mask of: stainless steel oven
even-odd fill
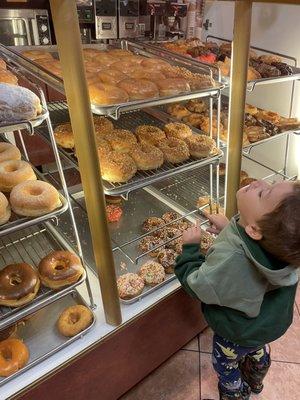
[[[51,38],[48,14],[47,10],[17,9],[0,9],[0,42],[5,45],[9,46],[32,45],[47,45],[51,44]]]

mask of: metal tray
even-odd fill
[[[0,240],[0,269],[10,264],[24,262],[37,267],[40,260],[52,251],[56,250],[65,249],[74,252],[73,248],[69,248],[66,242],[56,234],[54,237],[54,230],[47,222],[46,225],[37,226],[33,228],[28,228],[13,234],[8,234]],[[32,302],[24,306],[15,308],[0,306],[0,330],[10,325],[45,306],[63,297],[73,289],[84,281],[86,277],[85,270],[79,281],[69,286],[58,291],[54,291],[48,288],[41,286],[37,296]]]
[[[174,165],[166,162],[158,169],[150,171],[138,171],[136,175],[129,181],[125,183],[112,183],[107,181],[103,181],[104,189],[104,193],[111,195],[127,195],[132,191],[152,184],[168,177],[181,173],[185,171],[203,167],[209,164],[217,163],[224,154],[220,151],[220,154],[215,156],[202,159],[197,159],[191,158],[184,162]],[[135,130],[136,127],[143,124],[150,124],[161,127],[172,119],[167,117],[161,118],[160,114],[153,110],[142,110],[135,113],[130,113],[121,116],[119,120],[114,122],[115,127],[124,129]],[[69,117],[67,105],[63,102],[54,102],[49,104],[49,109],[52,122],[54,127],[64,122],[69,121]],[[77,159],[73,151],[66,150],[59,147],[62,154],[77,167],[78,167]],[[45,137],[45,131],[39,127],[37,131]]]
[[[191,92],[170,97],[162,97],[154,99],[149,99],[137,101],[130,101],[126,103],[103,106],[91,104],[92,111],[97,114],[110,116],[117,120],[122,112],[123,113],[157,105],[171,103],[175,100],[180,101],[202,97],[219,96],[221,91],[224,87],[223,83],[215,81],[215,86],[208,89],[204,89]],[[162,58],[171,64],[189,69],[192,73],[199,73],[211,75],[210,69],[203,65],[198,65],[190,63],[188,59],[183,60],[179,56],[177,59],[174,55],[171,57],[166,53],[162,54],[161,49],[157,49],[149,47],[145,44],[131,42],[124,40],[118,44],[136,54],[148,57]],[[8,57],[16,62],[33,75],[47,84],[53,87],[60,92],[64,94],[63,80],[54,76],[42,67],[25,58],[14,48],[6,48],[0,44],[0,51]],[[57,55],[57,46],[40,46],[45,50],[51,51]],[[84,46],[89,47],[98,48],[102,50],[113,46],[106,46],[102,45]],[[33,47],[28,46],[23,46],[19,49],[24,51]],[[37,45],[35,49],[39,48]]]
[[[60,334],[56,326],[58,316],[62,313],[65,308],[75,305],[80,304],[87,306],[83,298],[79,295],[77,291],[73,291],[63,298],[32,315],[26,320],[25,324],[18,327],[18,332],[17,336],[26,344],[29,350],[30,356],[28,364],[25,367],[8,377],[0,378],[0,387],[21,375],[33,367],[44,361],[49,357],[57,353],[64,348],[75,341],[82,338],[95,324],[95,316],[93,312],[94,318],[92,324],[83,331],[76,335],[70,338],[66,338]]]

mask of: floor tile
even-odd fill
[[[203,352],[211,353],[212,351],[212,347],[213,331],[208,327],[199,335],[200,341],[200,351]]]
[[[161,366],[142,381],[131,390],[123,396],[122,396],[120,400],[199,400],[200,396],[199,377],[199,353],[191,351],[179,351]]]
[[[199,351],[199,343],[198,336],[197,336],[194,338],[181,349],[183,350],[188,350]]]
[[[289,362],[300,363],[300,348],[299,344],[300,340],[300,318],[298,313],[295,308],[294,316],[294,320],[292,326],[288,330],[285,335],[271,344],[271,356],[272,360],[281,361],[285,361]]]
[[[300,365],[296,364],[287,363],[273,362],[270,370],[268,375],[265,380],[265,386],[263,392],[259,395],[253,395],[250,399],[257,400],[299,400],[300,374]]]
[[[218,400],[219,398],[217,387],[217,377],[214,371],[212,366],[211,355],[204,353],[200,353],[200,366],[201,388],[201,399],[207,399]]]

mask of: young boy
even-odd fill
[[[183,233],[183,251],[176,261],[175,272],[185,290],[202,301],[202,309],[208,323],[214,332],[212,362],[219,379],[220,400],[249,400],[251,391],[259,394],[263,388],[263,380],[270,366],[270,358],[265,345],[282,336],[291,324],[293,319],[293,310],[298,280],[297,269],[300,265],[300,182],[290,182],[286,181],[270,185],[263,181],[257,181],[237,192],[239,215],[229,222],[223,215],[207,215],[212,225],[208,232],[220,233],[205,257],[199,251],[201,232],[197,226],[189,229]]]

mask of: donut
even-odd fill
[[[83,305],[75,305],[67,308],[61,313],[57,321],[57,326],[60,333],[64,336],[68,337],[72,337],[78,334],[83,331],[89,326],[90,326],[93,320],[93,314],[89,308]]]
[[[120,153],[115,151],[113,151],[104,155],[101,159],[101,167],[100,165],[101,170],[102,178],[110,182],[126,182],[132,178],[137,172],[137,167],[133,159],[127,154]]]
[[[74,138],[73,130],[72,129],[71,123],[67,122],[68,123],[61,124],[57,126],[54,130],[54,135],[56,143],[63,148],[70,149],[74,149],[75,145]]]
[[[256,115],[258,111],[257,107],[254,106],[249,104],[246,104],[245,107],[245,113],[247,113],[254,116],[255,115]]]
[[[212,214],[216,214],[217,212],[217,204],[214,202],[212,202],[210,211],[210,197],[208,196],[199,197],[199,198],[197,202],[197,206],[199,209],[209,211],[209,212],[212,211]],[[219,207],[219,210],[218,210],[220,214],[224,214],[224,209],[221,207]]]
[[[174,117],[178,119],[181,119],[190,115],[190,113],[186,107],[181,104],[172,104],[167,108],[167,112]]]
[[[14,85],[18,85],[18,79],[16,75],[15,75],[11,72],[5,69],[0,69],[0,82],[3,83]]]
[[[133,60],[123,57],[121,60],[119,60],[111,65],[112,68],[121,72],[124,74],[129,74],[129,75],[136,69],[136,65],[133,61]]]
[[[116,57],[113,55],[107,52],[101,52],[100,54],[96,55],[93,59],[93,60],[106,67],[108,67],[117,62],[118,61],[118,57]]]
[[[16,160],[20,160],[21,158],[21,154],[18,148],[15,146],[9,143],[4,142],[0,142],[0,163],[4,162],[2,161]]]
[[[168,248],[160,250],[157,256],[157,261],[162,265],[164,269],[166,274],[170,274],[174,273],[174,271],[175,261],[178,254],[172,249],[166,249]]]
[[[31,265],[24,263],[19,263],[17,264],[12,264],[8,265],[0,271],[0,305],[10,307],[17,307],[25,305],[31,302],[36,296],[40,286],[40,282],[37,271]]]
[[[276,125],[278,122],[279,124],[280,118],[281,118],[279,114],[275,112],[265,110],[261,110],[256,114],[256,118],[258,119],[262,119],[263,120],[268,121]]]
[[[53,60],[51,53],[41,50],[28,50],[22,52],[22,56],[30,59],[35,61],[36,60],[42,59],[47,60]]]
[[[11,209],[8,201],[5,195],[1,192],[0,193],[0,225],[2,225],[6,223],[10,218],[11,214]]]
[[[282,62],[282,58],[280,56],[272,55],[263,55],[259,57],[259,61],[263,63],[270,64],[271,64],[275,62]]]
[[[95,105],[108,105],[124,103],[128,102],[129,98],[127,92],[120,88],[115,86],[98,82],[99,83],[93,83],[88,86],[91,103]]]
[[[44,215],[49,213],[60,207],[61,203],[59,193],[55,187],[48,183],[39,180],[37,181],[25,181],[15,186],[12,190],[10,196],[10,202],[12,210],[18,215],[30,217],[34,217]]]
[[[29,352],[27,346],[19,339],[10,338],[0,342],[0,377],[7,377],[15,373],[19,370],[23,368],[28,362],[29,358]]]
[[[209,249],[212,245],[215,239],[215,237],[207,232],[203,230],[201,230],[201,237],[200,246],[202,253],[206,254]]]
[[[103,65],[102,65],[98,62],[96,60],[88,59],[89,60],[85,60],[84,63],[86,72],[91,73],[97,74],[99,72],[103,69]]]
[[[123,80],[129,77],[123,73],[124,72],[113,68],[105,68],[107,69],[102,69],[97,75],[101,82],[107,84],[116,85]]]
[[[170,139],[165,139],[161,141],[158,145],[158,146],[162,152],[163,152],[165,161],[172,163],[170,164],[175,164],[183,162],[187,160],[190,156],[189,150],[187,145],[184,141],[179,139],[172,138]]]
[[[149,232],[165,225],[165,223],[164,219],[156,217],[149,217],[143,222],[142,226],[142,230],[145,232]]]
[[[43,60],[35,60],[36,64],[37,63],[49,72],[58,77],[62,78],[62,68],[59,61],[54,59],[51,61],[52,60],[47,60],[41,59]]]
[[[193,135],[186,138],[185,141],[188,146],[189,150],[191,156],[197,158],[204,158],[209,156],[215,145],[215,141],[206,135],[194,134]]]
[[[163,229],[159,230],[158,231],[153,233],[153,235],[160,238],[166,240],[164,241],[171,239],[181,236],[181,230],[180,230],[176,227],[172,225],[173,226],[168,226]]]
[[[172,224],[171,225],[171,226],[181,231],[182,232],[189,228],[193,225],[191,222],[185,220],[181,220],[176,222]]]
[[[165,139],[166,137],[165,133],[159,128],[155,126],[149,125],[141,125],[137,127],[135,132],[138,138],[139,142],[143,144],[157,146],[161,140]]]
[[[240,188],[242,188],[249,185],[253,182],[257,181],[257,179],[249,177],[246,178],[242,180],[241,180],[240,184]]]
[[[166,244],[166,248],[174,250],[176,254],[181,254],[182,252],[183,241],[182,240],[182,236]]]
[[[60,251],[54,251],[50,253],[39,262],[38,268],[40,279],[43,285],[52,289],[56,290],[66,286],[76,283],[82,275],[84,271],[81,261],[79,257],[73,253],[68,251],[58,250]]]
[[[162,80],[166,79],[162,72],[158,71],[154,71],[148,70],[139,66],[140,67],[136,67],[128,73],[129,76],[134,79],[144,79],[150,81],[151,81],[157,84],[157,82]]]
[[[167,212],[162,215],[162,219],[163,219],[165,223],[169,223],[179,218],[179,214],[178,213],[173,211],[168,211],[170,212]]]
[[[114,151],[121,153],[127,153],[131,152],[134,147],[137,143],[137,140],[134,134],[127,130],[123,129],[115,129],[113,130],[107,134],[103,135],[104,137],[109,143]]]
[[[247,80],[249,81],[258,80],[256,79],[261,79],[261,77],[262,77],[260,72],[254,68],[250,66],[249,68],[248,66],[247,76]]]
[[[221,176],[225,176],[226,174],[226,164],[224,163],[220,163],[219,166],[219,174],[220,178]]]
[[[155,235],[150,235],[141,239],[138,245],[139,249],[144,253],[148,253],[149,256],[155,258],[157,255],[162,245],[163,247],[164,242],[163,238],[160,237]]]
[[[125,274],[120,276],[117,280],[117,285],[119,296],[121,299],[128,300],[134,298],[138,296],[142,293],[143,290],[145,285],[143,280],[138,274],[132,273],[127,273]]]
[[[10,122],[15,121],[29,120],[34,118],[42,112],[42,108],[39,97],[29,89],[19,86],[12,85],[4,83],[0,83],[0,121]]]
[[[250,143],[253,143],[261,140],[266,138],[270,136],[267,132],[266,134],[266,129],[262,126],[249,126],[245,128],[245,132]]]
[[[107,51],[107,54],[111,55],[115,57],[119,58],[131,56],[134,54],[131,51],[123,49],[119,49],[115,48],[117,49],[111,49]]]
[[[0,60],[0,69],[6,69],[6,63],[1,57]]]
[[[106,213],[107,219],[109,223],[118,222],[121,218],[123,213],[122,208],[115,204],[108,204],[110,205],[106,205]]]
[[[155,68],[155,70],[161,70],[161,69],[170,67],[170,64],[167,62],[161,59],[157,58],[145,58],[141,63],[142,66],[148,68]]]
[[[96,138],[96,142],[99,159],[101,160],[101,156],[102,157],[106,155],[110,152],[113,151],[112,147],[109,142],[105,139],[97,136]]]
[[[8,161],[0,162],[0,191],[6,192],[10,192],[14,187],[20,183],[25,181],[36,180],[36,176],[30,164],[24,161],[20,160],[12,160]]]
[[[191,89],[189,84],[187,80],[183,78],[166,78],[162,80],[159,80],[155,82],[159,89],[159,94],[164,97],[171,96],[175,96],[184,93],[190,92]]]
[[[91,59],[100,54],[101,54],[101,51],[97,49],[91,48],[86,48],[82,50],[83,52],[84,59]]]
[[[205,116],[202,116],[202,119],[200,123],[200,128],[205,134],[210,135],[210,118]],[[218,129],[217,119],[214,117],[213,116],[212,130],[212,134],[213,138],[215,138],[217,137]],[[220,134],[223,132],[224,128],[221,122],[220,124]]]
[[[165,271],[162,265],[156,262],[152,261],[149,261],[144,264],[141,267],[139,271],[139,275],[143,280],[145,284],[150,286],[154,286],[161,283],[165,280]]]
[[[192,99],[187,102],[186,107],[190,112],[195,113],[204,113],[208,108],[207,103],[206,105],[205,101],[196,99]]]
[[[4,329],[0,331],[0,341],[2,341],[12,337],[16,337],[15,336],[17,332],[17,328],[18,326],[19,325],[15,324],[10,326],[9,327]]]
[[[114,126],[112,122],[107,118],[103,116],[101,116],[95,115],[97,116],[93,116],[93,120],[95,127],[96,133],[97,131],[97,129],[105,131],[112,131],[114,128]]]
[[[184,118],[183,119],[184,122],[197,128],[200,129],[200,127],[203,122],[203,115],[197,113],[193,113]]]
[[[121,81],[118,85],[118,87],[125,91],[128,95],[131,100],[141,100],[151,98],[155,98],[159,97],[159,92],[158,88],[156,84],[150,81],[143,79],[130,79],[130,78]]]
[[[185,124],[178,122],[171,122],[173,123],[169,123],[164,126],[164,131],[165,131],[168,138],[174,138],[183,140],[192,135],[193,133],[190,127],[189,127]]]
[[[162,152],[156,147],[151,145],[145,144],[138,144],[134,146],[130,152],[130,156],[132,157],[136,164],[138,170],[151,170],[159,168],[164,162],[164,157]]]

